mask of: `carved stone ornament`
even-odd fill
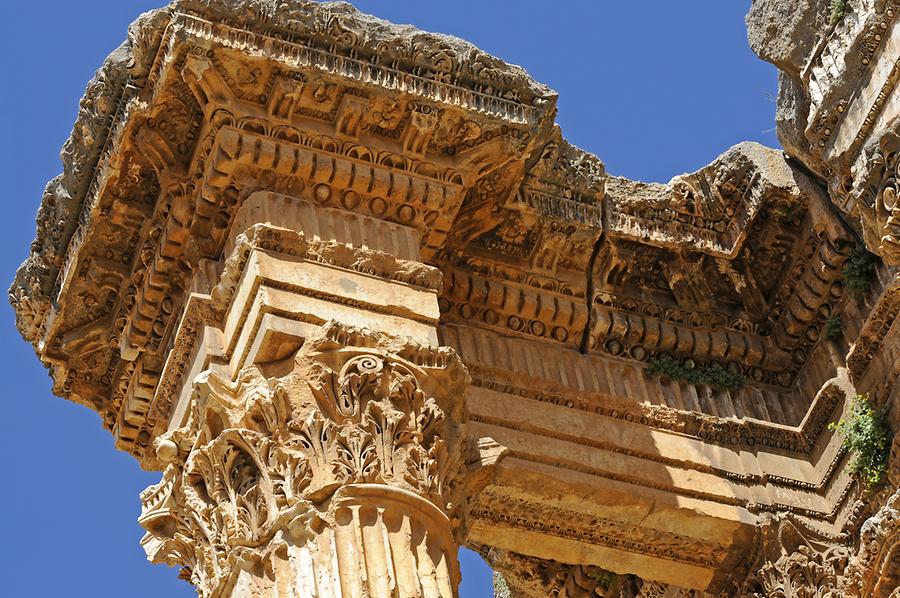
[[[890,435],[900,426],[900,114],[900,0],[754,0],[747,20],[752,48],[781,69],[776,123],[783,150],[740,142],[707,165],[663,184],[610,175],[600,158],[569,143],[555,121],[557,94],[527,73],[459,39],[382,21],[341,2],[298,0],[176,0],[138,19],[86,88],[59,175],[48,183],[38,211],[35,240],[9,291],[18,329],[49,371],[55,394],[96,411],[116,444],[163,479],[142,494],[144,546],[151,560],[180,566],[202,596],[272,596],[456,598],[458,545],[480,548],[523,596],[574,598],[724,596],[898,598],[898,437],[884,484],[869,491],[851,469],[855,448],[828,424],[853,416],[856,397],[868,396]]]
[[[860,530],[859,547],[844,574],[844,586],[846,595],[864,597],[887,598],[897,598],[900,594],[900,490],[896,490],[886,501],[884,505],[871,517],[864,522]]]
[[[862,200],[858,204],[867,245],[874,248],[885,261],[893,265],[900,265],[900,117],[889,126],[872,151],[867,164],[868,171],[862,193]]]
[[[333,323],[305,343],[284,376],[267,378],[256,367],[243,370],[233,383],[212,372],[200,376],[194,384],[194,398],[187,423],[156,440],[158,457],[169,462],[161,482],[143,492],[141,523],[148,531],[142,542],[151,560],[182,566],[202,596],[219,596],[244,584],[271,584],[299,595],[344,596],[380,595],[385,587],[404,596],[453,596],[459,580],[455,552],[465,514],[465,419],[461,400],[468,377],[452,351],[411,346]],[[247,582],[242,572],[259,570],[264,573]],[[317,584],[317,593],[309,593],[302,584]],[[395,563],[389,574],[383,570],[387,562]],[[300,559],[302,571],[291,569]]]
[[[809,532],[790,518],[774,518],[762,527],[762,555],[758,570],[749,577],[744,593],[754,598],[836,598],[845,594],[838,586],[850,558],[850,551],[846,546],[829,541]]]
[[[752,571],[738,595],[758,598],[895,598],[900,592],[900,490],[891,494],[879,493],[887,498],[883,505],[861,525],[858,541],[852,543],[846,535],[831,537],[790,516],[773,517],[761,527],[761,547],[756,572]],[[859,548],[854,552],[851,547],[854,543]],[[878,497],[874,497],[875,505],[879,504]]]

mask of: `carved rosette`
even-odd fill
[[[211,371],[198,376],[188,422],[156,440],[158,456],[168,463],[161,482],[143,492],[141,523],[148,531],[142,542],[151,561],[182,566],[202,596],[244,595],[245,591],[297,596],[401,596],[451,597],[460,579],[455,557],[460,526],[465,514],[463,490],[466,449],[463,394],[469,378],[457,355],[448,349],[417,346],[388,337],[329,323],[297,353],[287,375],[273,376],[256,366],[243,370],[234,383]]]

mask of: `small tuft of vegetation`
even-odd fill
[[[493,588],[494,598],[510,598],[511,596],[510,590],[504,577],[499,572],[493,571]]]
[[[828,341],[831,340],[835,340],[841,337],[843,333],[841,319],[839,315],[831,315],[826,319],[824,323],[822,336],[824,340]]]
[[[648,376],[659,376],[699,385],[705,385],[722,390],[734,390],[744,385],[747,381],[744,377],[729,370],[716,363],[701,366],[695,365],[691,360],[681,361],[667,355],[660,355],[648,360],[648,367],[644,370]]]
[[[616,574],[610,571],[597,567],[586,567],[585,569],[586,575],[594,581],[598,586],[604,590],[608,590],[616,579]]]
[[[839,23],[846,15],[848,11],[848,0],[831,0],[829,8],[829,25],[833,26]]]
[[[863,295],[869,291],[876,274],[876,266],[878,258],[867,250],[864,245],[859,245],[854,251],[845,263],[842,272],[842,278],[845,288],[857,296]]]
[[[777,212],[779,220],[783,223],[789,225],[795,225],[795,220],[799,214],[796,204],[785,204],[779,208]]]
[[[844,435],[843,446],[855,456],[849,466],[849,471],[854,475],[863,479],[870,490],[879,484],[886,476],[890,437],[885,408],[873,409],[867,395],[856,395],[852,400],[852,406],[848,419],[830,423],[828,428]]]

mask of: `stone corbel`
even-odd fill
[[[211,63],[202,55],[192,53],[187,55],[181,72],[185,82],[208,117],[219,107],[227,105],[233,101],[233,95],[227,84]]]
[[[416,156],[424,156],[438,121],[436,114],[431,110],[424,107],[410,112],[410,120],[403,132],[400,140],[403,145],[404,150]]]
[[[334,125],[335,129],[335,134],[338,138],[342,138],[352,140],[358,140],[363,129],[366,123],[366,117],[370,107],[370,100],[367,98],[346,94],[342,100],[338,110]]]

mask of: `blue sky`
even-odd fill
[[[751,3],[716,0],[620,2],[538,2],[529,0],[359,1],[357,7],[380,17],[462,37],[505,60],[523,65],[534,77],[559,91],[559,120],[569,141],[600,156],[610,173],[655,182],[703,166],[733,144],[749,139],[777,147],[774,129],[775,68],[758,60],[748,49],[743,18]],[[112,439],[93,412],[53,397],[45,370],[15,331],[11,308],[0,306],[0,365],[4,391],[0,448],[8,461],[0,490],[0,512],[6,514],[0,556],[5,571],[4,590],[10,596],[193,596],[192,587],[177,578],[177,570],[147,563],[140,545],[138,492],[158,479],[158,473],[141,471],[132,457],[113,450]],[[84,86],[105,56],[125,38],[127,26],[139,13],[158,6],[163,0],[45,0],[10,4],[0,24],[4,81],[0,94],[6,142],[0,144],[6,227],[0,239],[0,282],[8,286],[34,235],[34,218],[45,182],[60,172],[59,150],[70,131]],[[491,597],[489,570],[471,553],[463,555],[462,598]]]

